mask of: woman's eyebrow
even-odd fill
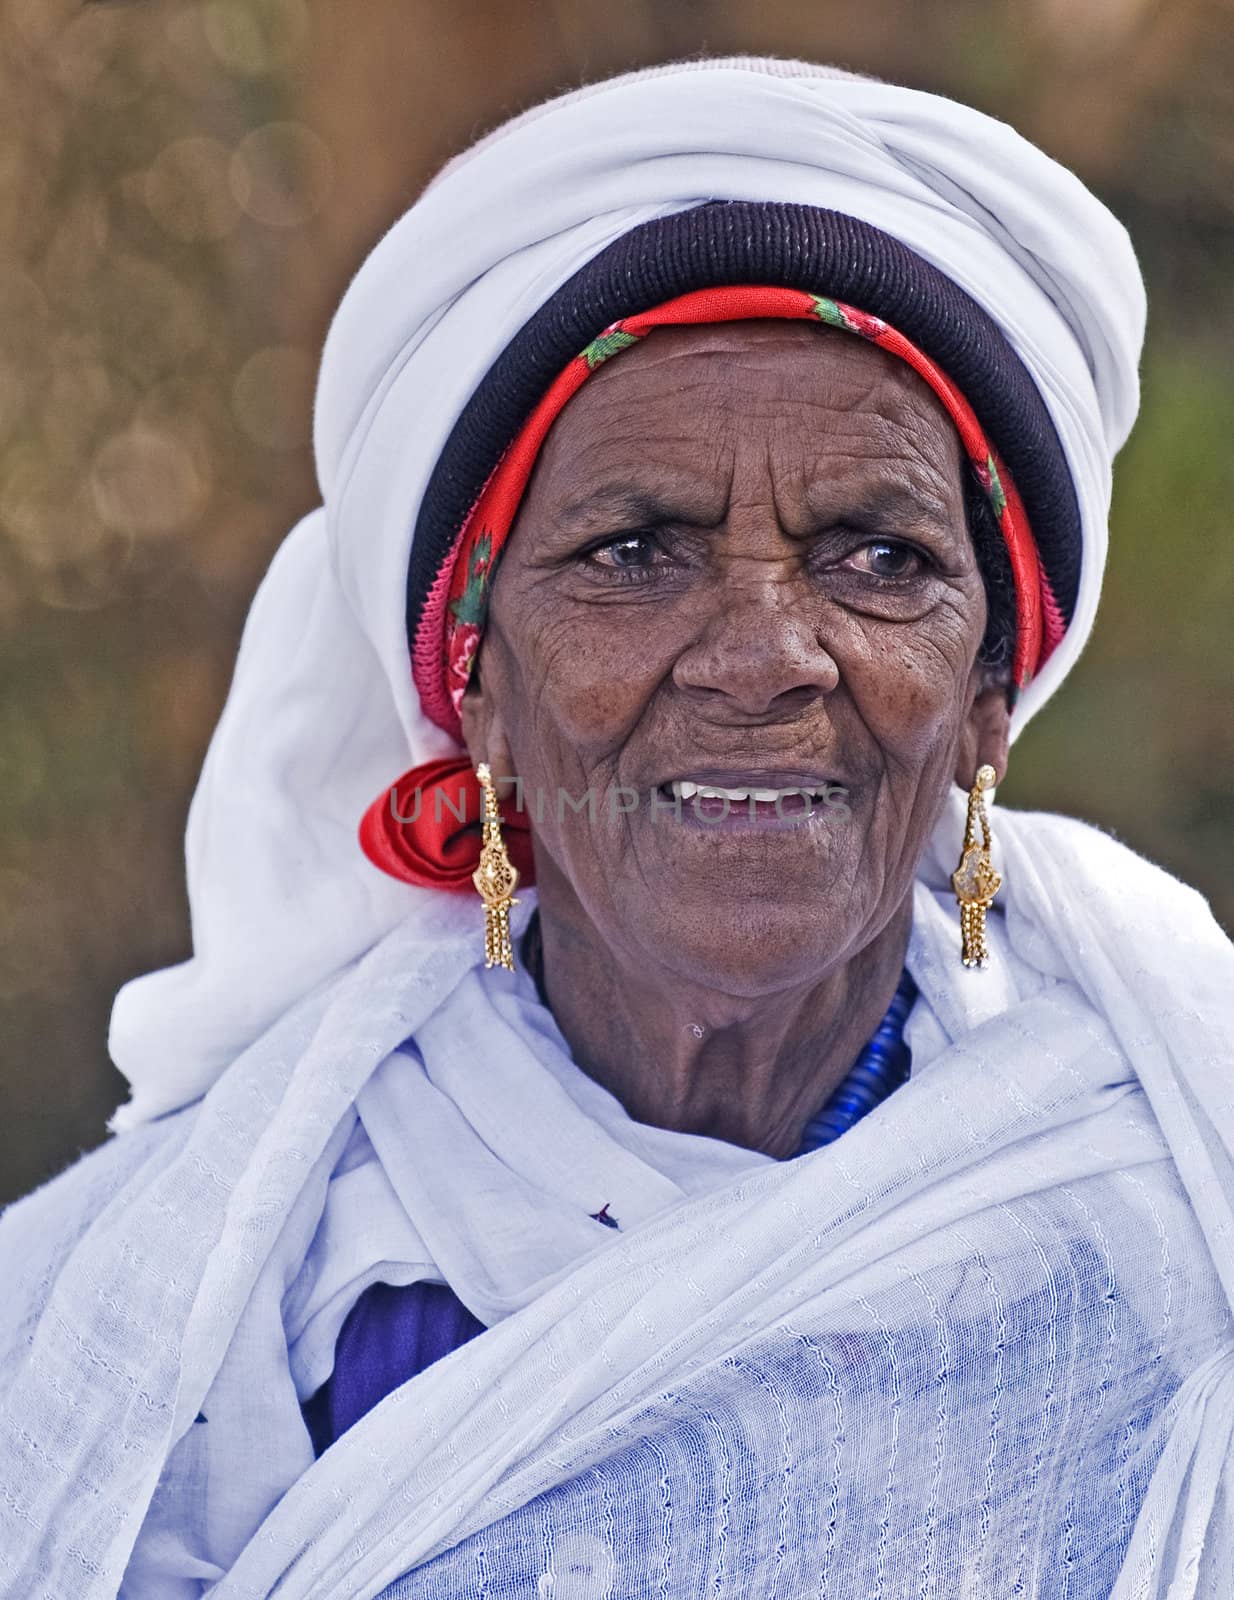
[[[956,525],[955,510],[942,495],[927,487],[911,488],[906,485],[886,482],[866,485],[854,491],[828,482],[819,482],[808,487],[806,500],[811,513],[818,523],[828,525],[847,524],[877,532],[952,529]]]
[[[711,508],[700,506],[701,495],[679,492],[673,494],[624,482],[600,484],[566,501],[552,519],[557,526],[571,532],[603,531],[611,527],[632,528],[661,526],[671,522],[707,525],[717,519],[703,514]],[[722,503],[716,508],[722,516]]]

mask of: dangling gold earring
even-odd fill
[[[497,796],[489,766],[483,762],[475,771],[482,790],[483,838],[479,866],[473,874],[473,883],[485,904],[485,968],[501,966],[511,971],[515,970],[509,924],[510,907],[518,903],[513,894],[520,875],[509,859],[502,836]]]
[[[990,857],[991,836],[983,792],[995,785],[996,773],[992,766],[984,764],[977,771],[974,784],[969,794],[964,844],[960,864],[950,879],[960,907],[962,938],[962,963],[967,968],[985,967],[989,962],[985,933],[986,914],[1003,880],[995,870]]]

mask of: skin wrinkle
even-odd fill
[[[662,329],[595,374],[558,417],[547,439],[495,578],[480,666],[462,706],[468,753],[550,799],[533,831],[548,999],[576,1060],[638,1119],[786,1156],[882,1017],[903,969],[915,868],[952,781],[968,786],[981,761],[1005,770],[1009,716],[1002,687],[989,687],[978,654],[986,624],[985,589],[966,525],[962,453],[952,422],[925,383],[902,362],[844,332],[780,321]],[[851,813],[772,833],[755,827],[719,832],[675,822],[667,803],[654,818],[647,797],[654,786],[710,768],[747,776],[793,770],[845,786]],[[895,537],[927,556],[893,584],[871,548]],[[598,796],[595,818],[552,807],[558,789]],[[617,785],[640,792],[638,811],[613,817],[605,799]],[[624,555],[649,581],[628,583],[612,563]]]

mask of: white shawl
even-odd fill
[[[409,922],[242,1056],[193,1113],[118,1141],[124,1171],[101,1180],[87,1163],[7,1216],[0,1237],[9,1300],[30,1318],[4,1363],[5,1428],[0,1445],[0,1593],[112,1600],[145,1518],[126,1596],[187,1596],[225,1569],[216,1597],[363,1597],[600,1463],[752,1342],[798,1329],[866,1327],[886,1296],[953,1263],[964,1276],[946,1309],[950,1319],[982,1303],[975,1262],[1016,1282],[1047,1247],[1016,1206],[1068,1198],[1065,1254],[1083,1248],[1107,1263],[1112,1295],[1159,1332],[1151,1383],[1171,1404],[1116,1600],[1213,1597],[1234,1562],[1227,1447],[1234,1424],[1233,1101],[1234,953],[1197,896],[1095,831],[1059,818],[996,812],[1007,897],[989,973],[962,972],[944,882],[961,824],[958,805],[947,817],[917,896],[909,964],[923,994],[913,1018],[914,1079],[836,1145],[800,1161],[774,1165],[715,1145],[718,1167],[706,1178],[701,1141],[683,1138],[675,1176],[641,1132],[608,1111],[586,1118],[614,1214],[650,1186],[695,1183],[695,1197],[647,1208],[649,1220],[580,1254],[568,1231],[526,1256],[505,1316],[491,1332],[394,1393],[312,1465],[282,1339],[294,1339],[303,1264],[319,1231],[357,1104],[405,1037],[426,1038],[434,1017],[462,1030],[454,1071],[481,1071],[460,995],[477,932],[449,901],[429,932]],[[383,1172],[429,1174],[424,1203],[399,1198],[417,1238],[436,1237],[489,1132],[466,1114],[448,1150],[431,1124],[404,1129],[409,1146]],[[984,1568],[939,1547],[926,1592],[1000,1598],[1020,1550],[995,1523],[982,1542]],[[486,1060],[492,1116],[525,1131],[563,1086],[557,1069],[507,1078],[500,1058]],[[1060,1413],[1124,1380],[1112,1348],[1096,1338],[1076,1346],[1062,1396],[1041,1380],[1059,1438],[1069,1437]],[[967,1426],[925,1475],[935,1522],[958,1513],[986,1436]],[[450,1279],[469,1303],[490,1293],[494,1251],[480,1234],[457,1231]],[[584,1208],[594,1197],[567,1166],[543,1178],[543,1191]],[[697,1575],[683,1565],[667,1595],[694,1594]],[[527,1183],[515,1148],[502,1199]],[[1045,1596],[1057,1552],[1036,1551]],[[737,1600],[745,1580],[737,1570],[715,1592]],[[910,1406],[902,1426],[906,1443],[925,1428]],[[1163,1273],[1166,1321],[1148,1304]],[[887,1600],[918,1591],[890,1582]]]

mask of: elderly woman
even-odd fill
[[[454,162],[381,243],[349,289],[325,346],[315,423],[324,505],[292,533],[258,595],[188,827],[195,956],[121,993],[111,1045],[134,1088],[113,1142],[7,1216],[0,1571],[5,1596],[427,1597],[1161,1597],[1225,1597],[1234,1563],[1234,1216],[1234,956],[1197,896],[1087,826],[993,807],[1012,737],[1063,681],[1091,627],[1104,561],[1111,461],[1134,416],[1143,291],[1125,234],[1079,183],[1002,125],[945,100],[796,63],[700,62],[605,83],[519,118]]]

